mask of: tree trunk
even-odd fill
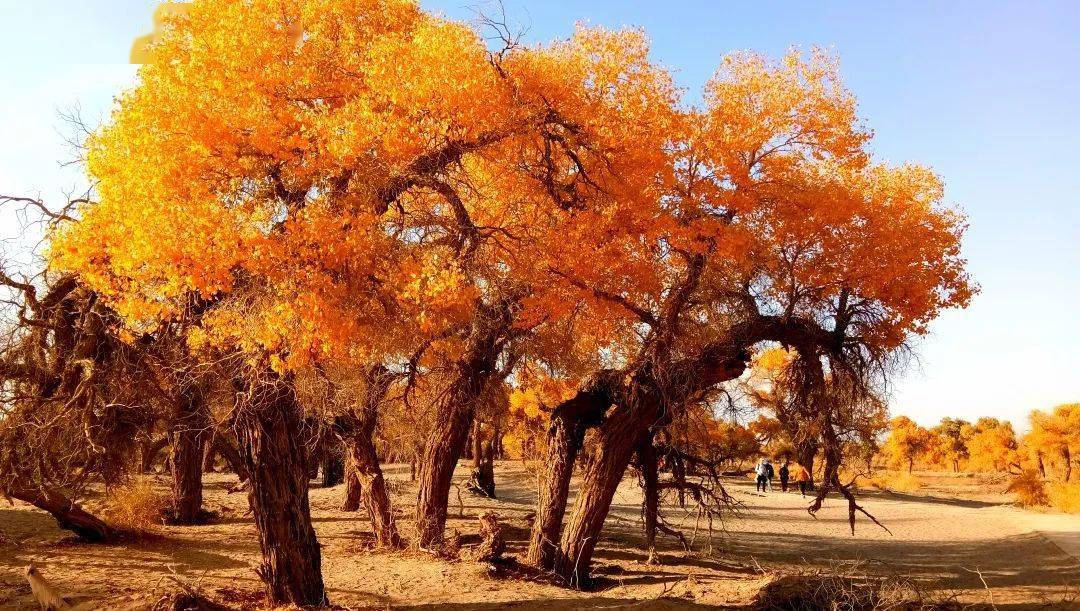
[[[798,463],[806,469],[809,476],[808,486],[810,490],[814,490],[814,462],[819,450],[818,442],[812,440],[808,440],[796,445],[796,454]]]
[[[260,377],[249,381],[246,403],[235,420],[245,465],[250,474],[249,500],[258,530],[262,559],[258,572],[265,584],[268,604],[276,605],[318,606],[327,604],[321,572],[321,553],[310,518],[306,453],[301,437],[301,411],[289,379],[283,379],[270,371],[262,371]]]
[[[245,481],[249,478],[249,472],[239,451],[235,445],[224,434],[220,433],[215,438],[215,448],[218,454],[222,456],[236,475],[241,483]]]
[[[1036,455],[1037,467],[1039,472],[1042,479],[1046,479],[1046,473],[1044,459],[1041,451],[1036,451]]]
[[[118,534],[102,520],[87,512],[59,491],[47,486],[24,486],[14,485],[2,490],[4,496],[23,501],[51,514],[57,521],[60,528],[71,531],[83,539],[94,542],[106,541]]]
[[[655,544],[657,528],[659,503],[659,486],[658,459],[651,434],[647,434],[646,438],[641,443],[638,448],[638,465],[642,477],[643,497],[643,514],[646,560],[647,564],[655,564],[657,560]]]
[[[418,498],[416,507],[417,543],[422,548],[431,549],[441,544],[446,519],[448,498],[454,469],[467,441],[468,433],[473,416],[474,402],[479,393],[468,388],[468,380],[463,383],[455,383],[456,388],[449,393],[452,398],[446,405],[438,405],[435,427],[426,445],[420,464]]]
[[[533,523],[530,544],[527,555],[527,561],[538,568],[549,570],[553,567],[557,553],[573,470],[587,429],[599,423],[605,410],[611,405],[611,398],[600,375],[591,380],[582,391],[553,409],[548,436],[546,470],[540,481],[537,514]]]
[[[435,406],[436,420],[434,428],[426,443],[420,466],[418,495],[416,509],[417,546],[430,549],[441,544],[447,513],[447,505],[454,469],[467,441],[477,402],[484,388],[496,371],[496,364],[512,322],[510,303],[503,303],[494,308],[479,303],[463,354],[454,365],[454,375],[449,387]]]
[[[321,470],[322,480],[322,487],[327,488],[335,486],[343,481],[344,475],[344,465],[343,458],[337,452],[328,450],[323,457]]]
[[[655,418],[655,412],[645,415],[638,410],[624,408],[609,416],[601,428],[595,452],[586,470],[580,493],[577,499],[574,511],[561,538],[560,550],[556,554],[553,570],[572,587],[580,587],[588,583],[592,555],[600,535],[614,495],[642,433]]]
[[[158,440],[146,439],[140,446],[140,473],[148,473],[152,471],[154,461],[160,452],[169,442],[168,436],[164,436]]]
[[[208,438],[203,444],[202,469],[204,473],[212,473],[216,471],[215,464],[215,458],[217,453],[216,448],[216,441],[217,433],[215,429],[211,428],[209,432]]]
[[[1061,453],[1064,463],[1064,474],[1063,478],[1065,482],[1069,482],[1071,479],[1072,466],[1070,448],[1066,445],[1062,447]]]
[[[489,498],[495,499],[495,484],[493,470],[494,448],[493,439],[485,439],[480,421],[474,421],[472,437],[473,441],[472,447],[473,469],[468,487],[478,493]]]
[[[203,497],[202,482],[203,446],[210,428],[210,424],[203,394],[199,388],[187,387],[182,392],[177,402],[176,411],[171,433],[172,440],[170,458],[172,473],[172,503],[170,521],[175,524],[188,525],[198,522],[202,508]]]
[[[914,458],[909,457],[908,460],[908,474],[912,473],[914,464]]]
[[[403,545],[393,517],[390,499],[370,432],[351,436],[346,445],[360,492],[359,499],[367,511],[371,522],[377,546],[383,548],[398,548]]]
[[[346,487],[342,507],[342,511],[358,511],[361,501],[361,484],[351,457],[351,452],[348,445],[346,445],[345,473],[344,475]]]

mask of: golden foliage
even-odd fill
[[[1059,511],[1072,514],[1080,514],[1080,482],[1058,482],[1050,485],[1047,494],[1050,506]]]

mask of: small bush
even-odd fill
[[[919,477],[906,472],[886,471],[881,471],[870,480],[871,485],[880,490],[896,492],[916,492],[922,488],[922,483]]]
[[[1007,487],[1006,492],[1017,494],[1017,504],[1024,507],[1047,506],[1050,502],[1044,483],[1040,475],[1035,470],[1025,470]]]
[[[952,596],[942,593],[926,592],[913,580],[899,575],[883,576],[871,576],[862,571],[859,564],[834,566],[830,569],[776,575],[757,593],[750,608],[761,611],[807,611],[823,609],[859,611],[898,610],[949,610],[961,608]]]
[[[130,530],[145,530],[152,526],[161,524],[163,515],[169,504],[168,496],[154,489],[150,481],[142,479],[135,479],[114,488],[110,491],[104,512],[107,520],[112,524]]]
[[[1069,482],[1065,483],[1057,483],[1050,485],[1048,493],[1048,504],[1055,509],[1066,513],[1075,514],[1080,514],[1080,482]]]

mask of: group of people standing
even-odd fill
[[[800,492],[804,497],[810,486],[811,477],[808,470],[799,463],[791,463],[786,459],[778,471],[782,491],[787,492],[789,481],[793,480],[798,486]],[[759,460],[754,471],[756,475],[756,490],[761,492],[772,491],[773,487],[772,482],[777,473],[770,459],[766,457]]]

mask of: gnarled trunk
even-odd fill
[[[600,428],[596,451],[586,471],[574,511],[564,530],[554,564],[554,571],[572,587],[580,587],[588,582],[592,555],[599,538],[614,495],[644,430],[649,426],[649,421],[655,420],[655,412],[643,415],[642,410],[621,408],[609,416]]]
[[[354,511],[363,505],[369,516],[377,546],[384,548],[397,548],[402,546],[402,540],[396,527],[386,484],[380,465],[374,438],[380,406],[394,378],[382,365],[375,365],[364,370],[365,391],[358,409],[348,411],[338,419],[335,428],[343,442],[346,467],[346,492],[343,510]]]
[[[598,424],[611,403],[611,398],[601,375],[590,381],[585,388],[553,410],[548,434],[546,470],[540,482],[537,512],[532,528],[530,544],[527,554],[527,561],[538,568],[551,569],[556,558],[573,470],[587,429]]]
[[[344,462],[342,457],[335,452],[329,451],[323,457],[321,470],[322,480],[322,487],[327,488],[335,486],[343,481],[344,475]]]
[[[345,493],[343,497],[342,511],[357,511],[360,506],[362,489],[351,458],[350,459],[351,452],[346,445],[345,475],[344,473],[345,485]]]
[[[283,379],[269,371],[263,371],[258,377],[247,381],[248,389],[245,404],[235,420],[244,464],[250,475],[249,500],[258,530],[262,559],[258,572],[265,584],[268,601],[272,604],[322,605],[327,603],[321,572],[321,553],[310,518],[306,453],[300,434],[301,411],[289,379]]]
[[[379,464],[374,444],[370,434],[360,434],[349,437],[346,445],[357,486],[359,490],[359,500],[366,510],[370,518],[376,543],[379,547],[390,548],[398,548],[403,544],[394,521],[390,500],[384,477]]]
[[[215,459],[217,454],[215,443],[217,435],[216,430],[212,428],[209,432],[208,437],[203,445],[202,469],[204,473],[212,473],[216,471]]]
[[[220,432],[215,438],[214,445],[216,452],[222,457],[237,476],[240,482],[246,481],[249,477],[249,472],[239,451],[232,441]]]
[[[469,487],[474,491],[489,498],[495,498],[495,485],[493,469],[494,451],[493,439],[485,439],[480,421],[474,421],[473,432],[473,448],[472,452],[473,466]]]
[[[161,438],[156,440],[147,438],[140,442],[140,473],[149,473],[153,468],[153,464],[157,456],[165,446],[169,444],[169,439],[166,435]]]
[[[172,471],[172,502],[170,519],[174,524],[188,525],[197,523],[202,509],[203,497],[202,475],[203,471],[203,447],[210,430],[210,424],[204,397],[199,388],[187,387],[182,391],[177,403],[171,434],[170,462]]]
[[[438,406],[435,427],[426,445],[420,464],[418,497],[416,506],[417,544],[423,548],[432,548],[440,544],[445,526],[448,499],[454,469],[466,443],[469,429],[474,413],[474,402],[479,392],[471,388],[476,377],[470,377],[454,383],[445,406]]]
[[[496,371],[496,364],[512,323],[510,304],[505,303],[493,308],[479,303],[462,357],[455,363],[453,379],[441,399],[435,406],[436,420],[434,428],[426,443],[420,465],[418,496],[416,506],[417,546],[430,549],[441,543],[446,521],[448,497],[454,469],[467,441],[477,402],[484,388]]]

